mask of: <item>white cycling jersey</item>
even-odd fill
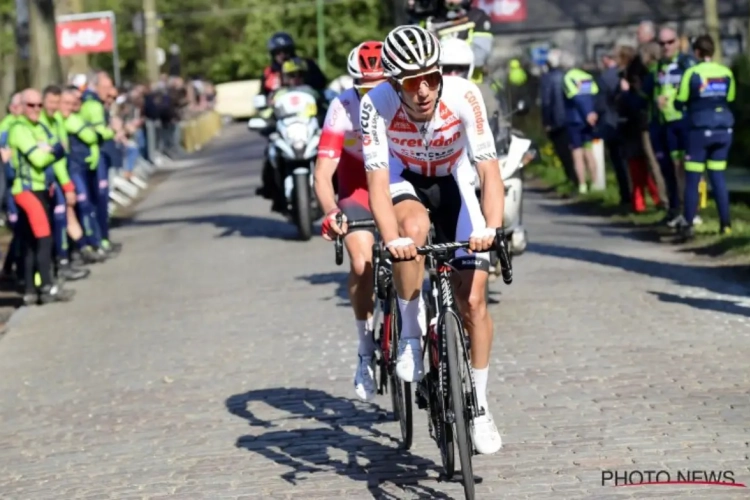
[[[474,175],[473,163],[497,158],[494,138],[488,123],[485,105],[479,88],[468,80],[453,76],[444,76],[440,101],[432,119],[426,123],[413,122],[406,113],[399,95],[388,82],[382,83],[362,98],[360,113],[365,170],[369,172],[385,169],[389,172],[390,192],[394,205],[404,200],[416,200],[428,208],[437,234],[437,242],[466,241],[476,231],[486,229],[486,223],[473,185]],[[460,249],[456,254],[469,268],[489,270],[489,257],[487,253],[470,254]]]
[[[409,118],[399,95],[388,82],[382,83],[363,97],[360,110],[365,168],[369,171],[386,168],[396,160],[406,169],[428,177],[449,175],[462,164],[470,167],[471,163],[496,158],[495,142],[490,129],[481,92],[476,85],[465,79],[454,76],[444,76],[443,87],[437,110],[430,122],[416,123]]]

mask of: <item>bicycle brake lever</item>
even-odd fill
[[[506,242],[505,234],[503,228],[498,228],[496,234],[495,241],[496,251],[501,269],[501,273],[504,283],[508,285],[512,283],[512,265]]]

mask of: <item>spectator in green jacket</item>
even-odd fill
[[[70,300],[72,296],[72,292],[63,290],[53,281],[52,270],[52,246],[53,242],[49,215],[50,211],[49,197],[47,187],[47,169],[67,154],[61,142],[51,143],[39,121],[42,110],[42,96],[36,89],[27,89],[22,94],[22,103],[25,111],[9,129],[8,144],[12,152],[11,163],[15,174],[12,189],[12,193],[20,212],[18,226],[23,266],[23,275],[25,286],[24,302],[28,304]],[[40,289],[36,288],[35,275],[38,270],[40,278]]]

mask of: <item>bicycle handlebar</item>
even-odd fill
[[[374,219],[364,219],[362,220],[357,220],[347,221],[347,230],[366,228],[375,228],[376,226]],[[334,241],[335,255],[335,259],[336,265],[341,265],[343,262],[343,239],[345,235],[337,235]],[[337,225],[341,226],[343,223],[343,214],[340,212],[335,215]]]
[[[512,267],[509,253],[507,247],[505,233],[501,227],[496,230],[495,240],[488,251],[496,251],[501,268],[501,272],[504,283],[508,284],[512,284]],[[469,248],[470,244],[467,240],[463,242],[454,242],[434,244],[417,247],[417,254],[422,256],[440,254],[449,254],[457,250]],[[381,248],[381,256],[384,258],[389,258],[393,261],[397,261],[400,259],[395,259],[387,248]],[[412,259],[402,259],[406,261]]]
[[[508,284],[512,284],[512,268],[510,256],[508,251],[504,229],[498,228],[496,231],[495,240],[489,250],[496,252],[501,268],[501,272],[504,283]],[[470,243],[467,241],[462,242],[454,242],[434,244],[417,247],[417,254],[421,256],[439,254],[448,254],[457,250],[469,248]],[[364,219],[358,220],[347,221],[348,230],[360,228],[372,228],[376,227],[374,219]],[[343,239],[345,235],[337,235],[334,241],[335,255],[335,260],[337,265],[343,264]],[[381,248],[381,258],[389,258],[393,261],[397,260],[390,253],[386,248]],[[336,222],[340,227],[343,223],[343,214],[339,213],[336,216]]]

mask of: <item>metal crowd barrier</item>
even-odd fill
[[[223,123],[219,114],[213,111],[205,111],[177,125],[171,141],[172,151],[167,151],[164,135],[167,131],[163,130],[157,122],[147,122],[145,126],[147,153],[149,160],[140,156],[129,180],[124,177],[122,168],[112,168],[109,175],[110,187],[110,197],[109,212],[111,216],[120,208],[128,208],[148,186],[148,181],[153,174],[161,168],[173,166],[173,162],[164,154],[169,154],[180,148],[187,154],[199,151],[211,140],[217,136],[221,131]]]
[[[192,119],[185,121],[180,124],[181,132],[181,144],[184,150],[188,153],[199,151],[211,140],[219,134],[222,126],[222,121],[220,115],[213,111],[206,111]]]

